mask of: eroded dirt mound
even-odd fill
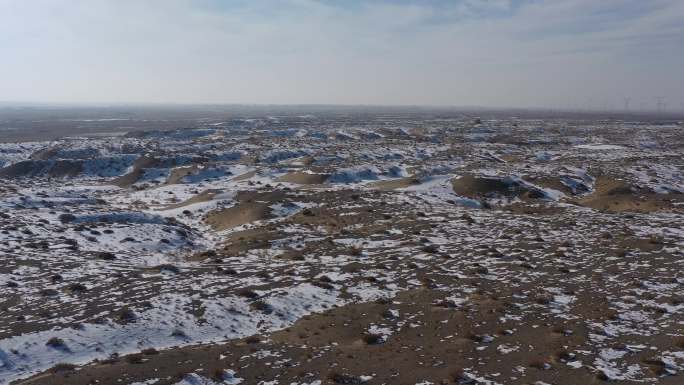
[[[543,177],[533,177],[527,178],[530,182],[536,184],[545,188],[550,188],[561,192],[567,195],[574,195],[576,192],[562,182],[560,178],[548,176]]]
[[[273,217],[270,206],[281,201],[285,197],[285,193],[280,191],[261,193],[250,191],[244,191],[238,193],[236,198],[237,202],[234,206],[227,208],[214,211],[208,214],[204,221],[216,230],[224,230],[234,228],[252,222],[268,219]]]
[[[160,164],[160,160],[155,158],[146,156],[142,156],[134,162],[132,171],[126,174],[116,178],[110,183],[122,188],[126,188],[130,187],[138,181],[144,174],[146,168],[156,167]]]
[[[291,172],[279,178],[278,181],[291,183],[305,185],[310,185],[323,184],[326,180],[330,176],[326,174],[308,173],[296,171],[297,172]]]
[[[211,201],[221,190],[217,190],[212,189],[210,190],[206,190],[190,198],[178,203],[172,204],[164,208],[163,210],[177,209],[198,203]]]
[[[454,192],[462,196],[473,198],[494,194],[506,195],[511,195],[512,193],[509,185],[498,179],[491,178],[477,177],[470,175],[466,175],[459,178],[455,178],[452,182]]]
[[[664,210],[671,210],[675,209],[674,203],[684,201],[684,194],[658,194],[648,189],[644,189],[631,185],[624,181],[607,176],[600,176],[597,180],[594,192],[581,199],[576,201],[580,205],[602,211],[618,213],[623,212],[633,212],[646,213]]]
[[[83,161],[61,160],[52,161],[48,160],[29,160],[16,163],[4,168],[0,169],[0,177],[11,179],[17,178],[43,176],[59,178],[60,177],[73,177],[81,173],[83,168]]]
[[[369,183],[368,187],[374,188],[380,190],[394,190],[408,187],[418,185],[421,183],[417,178],[413,177],[406,177],[404,178],[381,181]]]
[[[453,179],[452,184],[454,192],[462,196],[475,199],[480,198],[492,198],[499,197],[529,199],[535,199],[545,197],[540,191],[521,184],[511,179],[491,177],[478,177],[471,175],[467,175]]]
[[[60,149],[57,147],[48,147],[39,150],[33,153],[30,157],[31,159],[36,160],[47,160],[51,158],[58,153]]]
[[[258,202],[245,202],[232,207],[213,212],[208,215],[206,221],[207,223],[217,230],[224,230],[232,228],[256,221],[268,219],[271,217],[271,212],[267,204]]]
[[[167,179],[166,184],[170,185],[173,184],[178,184],[186,177],[195,173],[199,169],[197,165],[191,165],[191,166],[175,168],[171,170],[168,178]]]

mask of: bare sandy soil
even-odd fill
[[[382,114],[297,115],[250,117],[195,121],[189,128],[100,137],[0,144],[0,384],[52,385],[383,384],[681,384],[684,367],[684,210],[684,138],[681,125],[671,123],[494,117],[477,119],[462,115],[395,114],[390,110]]]

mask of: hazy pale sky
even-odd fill
[[[670,109],[684,109],[684,0],[343,0],[0,0],[0,101],[63,102],[137,102],[307,104],[405,104],[534,107],[622,107],[624,97],[632,97],[631,107],[654,106],[656,96],[664,96]]]

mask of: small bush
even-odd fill
[[[74,283],[70,285],[69,285],[68,289],[73,293],[77,294],[81,294],[86,292],[88,290],[86,286],[80,283]]]
[[[71,372],[76,370],[76,366],[72,364],[66,363],[58,363],[49,370],[52,373],[60,373]]]
[[[112,261],[110,260],[115,260],[116,258],[115,254],[110,252],[99,252],[98,254],[97,252],[97,257],[103,260]]]
[[[247,337],[244,341],[248,344],[256,344],[261,342],[262,340],[262,338],[261,337],[257,335],[252,335],[254,336]]]
[[[130,363],[131,364],[141,364],[145,362],[146,361],[142,354],[133,354],[126,357],[126,362]]]
[[[125,323],[131,323],[136,321],[138,317],[136,313],[130,309],[129,308],[125,308],[121,310],[117,316],[117,318],[120,322]]]
[[[366,344],[371,345],[377,345],[382,344],[386,342],[386,337],[382,335],[378,334],[370,333],[365,335],[364,334],[363,340]]]
[[[66,343],[60,338],[56,337],[52,337],[46,342],[46,346],[48,346],[57,349],[65,349],[66,347]]]
[[[350,254],[353,256],[361,256],[363,253],[363,249],[360,247],[356,246],[351,249]]]
[[[171,264],[164,264],[157,266],[157,268],[161,273],[169,273],[176,274],[180,273],[180,269],[176,266]]]
[[[335,373],[330,376],[330,380],[332,380],[335,384],[350,385],[360,385],[365,384],[368,382],[357,376],[348,375],[346,374]]]
[[[160,353],[154,348],[148,348],[143,350],[140,352],[144,355],[156,355]]]
[[[254,302],[249,306],[254,309],[262,312],[265,314],[271,314],[274,310],[273,306],[264,301],[260,300]]]
[[[58,218],[61,223],[70,223],[76,220],[76,216],[72,214],[69,213],[59,214]]]
[[[236,293],[238,294],[238,295],[246,298],[253,299],[258,298],[259,296],[257,293],[252,290],[248,289],[242,289]]]
[[[430,244],[432,245],[427,245],[422,248],[422,251],[432,254],[436,253],[439,251],[439,247],[436,245],[434,245]]]

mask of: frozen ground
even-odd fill
[[[310,114],[203,122],[203,127],[0,144],[0,384],[447,384],[590,384],[607,382],[680,384],[684,379],[684,274],[684,128],[677,124],[557,119],[495,119],[375,116],[321,118]]]

